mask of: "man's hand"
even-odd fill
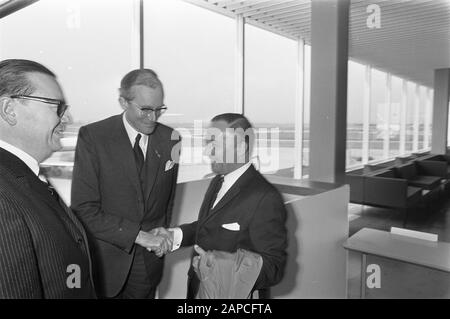
[[[201,277],[199,270],[200,260],[206,255],[206,251],[201,248],[200,246],[196,245],[194,245],[194,249],[198,254],[198,255],[193,257],[192,261],[192,265],[196,274],[197,274],[198,278],[202,278]]]
[[[173,232],[166,229],[162,227],[157,227],[159,228],[155,228],[150,231],[150,234],[157,236],[164,237],[169,245],[169,249],[168,250],[156,249],[153,250],[158,257],[162,257],[165,254],[171,251],[172,251],[173,244],[174,238]],[[147,250],[151,251],[150,249]]]
[[[163,256],[166,252],[171,250],[172,246],[172,240],[170,237],[163,235],[156,235],[151,232],[140,231],[136,239],[135,243],[145,248],[150,251],[155,251],[158,257]]]

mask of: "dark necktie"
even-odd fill
[[[144,155],[140,146],[139,145],[140,140],[142,136],[143,135],[139,134],[136,136],[135,143],[133,149],[137,168],[138,170],[138,172],[140,175],[144,164]]]
[[[222,175],[216,175],[211,182],[210,186],[211,192],[209,196],[208,205],[208,212],[211,210],[217,198],[218,193],[220,190],[222,186],[224,179]]]

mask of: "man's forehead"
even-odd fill
[[[27,73],[27,76],[32,85],[35,87],[35,92],[46,97],[59,99],[63,99],[64,96],[61,87],[57,81],[55,77],[47,74],[36,72]]]
[[[237,136],[241,136],[242,134],[242,129],[240,129],[230,128],[228,123],[222,120],[218,120],[220,121],[212,121],[207,129],[207,136],[212,137],[218,138],[222,136],[224,137],[228,137],[233,138],[237,135]]]
[[[152,88],[148,86],[138,84],[140,85],[133,85],[130,89],[131,93],[137,98],[138,97],[150,97],[148,96],[155,98],[162,98],[163,94],[162,95],[162,90],[160,87]]]

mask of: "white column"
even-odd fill
[[[407,111],[407,81],[403,79],[402,83],[401,102],[400,123],[400,156],[405,156],[406,152],[406,133]]]
[[[391,74],[387,73],[386,76],[386,91],[384,113],[384,118],[386,126],[386,129],[384,133],[383,148],[383,156],[384,160],[389,158],[390,138],[390,119],[391,111],[392,97],[391,99],[392,93],[392,82]]]
[[[369,144],[370,116],[371,94],[371,66],[366,64],[365,72],[364,93],[363,116],[363,128],[362,151],[362,163],[363,165],[368,163],[369,155]]]
[[[235,57],[235,99],[234,112],[244,114],[244,101],[245,69],[245,36],[244,32],[245,26],[245,20],[242,14],[236,15],[236,34]]]
[[[419,148],[418,146],[419,142],[419,131],[420,111],[420,85],[416,83],[414,98],[414,112],[413,133],[413,152],[418,152]]]
[[[304,86],[305,64],[305,43],[303,39],[299,39],[297,49],[297,78],[296,93],[295,116],[295,153],[294,176],[295,179],[301,179],[303,175],[303,170],[302,166],[303,162],[303,146],[304,114]]]

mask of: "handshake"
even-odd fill
[[[149,251],[153,251],[158,257],[162,257],[169,252],[172,251],[173,239],[173,232],[166,229],[162,227],[158,227],[148,232],[140,231],[135,241],[135,243],[145,248]]]

